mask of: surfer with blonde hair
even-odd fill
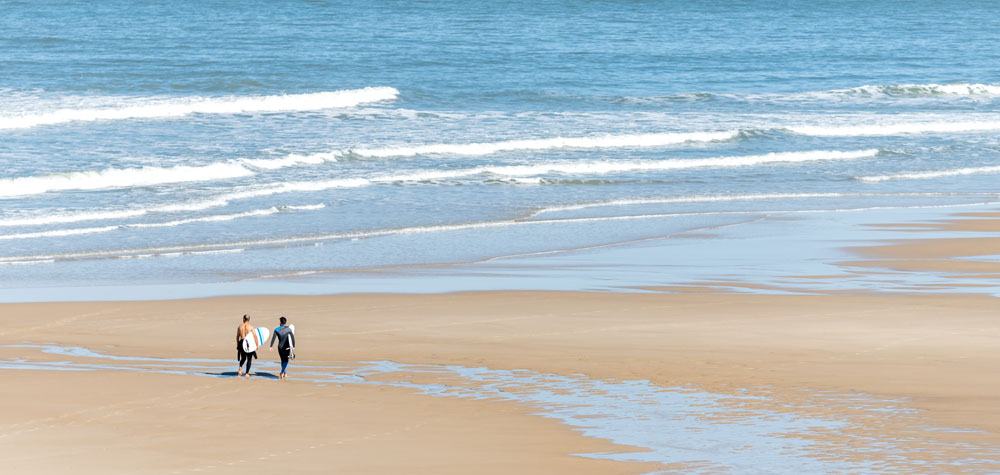
[[[263,344],[259,340],[257,334],[254,330],[254,326],[250,324],[250,318],[248,314],[244,314],[242,323],[238,326],[236,338],[237,342],[238,362],[238,377],[245,375],[243,369],[244,361],[246,366],[245,377],[249,379],[253,359],[257,357],[255,348]],[[252,345],[254,351],[246,351],[244,344],[245,338],[252,338],[256,344]]]

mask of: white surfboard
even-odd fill
[[[267,335],[268,328],[264,327],[256,327],[252,332],[247,334],[243,341],[243,348],[244,352],[249,353],[256,351],[258,347],[257,341],[259,340],[263,346],[264,340],[264,335]]]
[[[256,327],[255,332],[258,337],[260,343],[260,347],[265,346],[267,342],[270,335],[268,327]]]
[[[290,351],[290,358],[293,359],[295,358],[295,350],[294,346],[295,346],[292,340],[289,341]],[[294,324],[289,324],[289,329],[294,336],[295,332],[295,328]]]

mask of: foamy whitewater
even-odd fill
[[[323,2],[290,6],[269,2],[206,4],[195,2],[57,5],[0,1],[0,65],[0,290],[56,288],[103,288],[106,297],[127,298],[140,286],[171,285],[172,297],[191,295],[191,284],[232,284],[227,293],[307,275],[317,292],[342,292],[355,269],[407,269],[424,264],[491,262],[502,256],[536,259],[565,251],[599,253],[623,243],[757,226],[777,217],[820,220],[849,210],[856,222],[1000,201],[1000,80],[1000,13],[980,3],[866,2],[800,6],[764,1],[720,7],[708,1],[674,4],[449,2],[445,4]],[[631,261],[614,261],[600,279],[563,280],[559,288],[615,288],[617,269],[631,266],[639,277],[628,284],[677,284],[693,279],[669,265],[675,255],[638,251]],[[711,265],[757,273],[757,266],[734,257]],[[734,240],[726,251],[751,257],[759,253]],[[394,281],[367,290],[405,291]],[[642,273],[651,259],[665,267]],[[546,287],[527,278],[524,288]]]

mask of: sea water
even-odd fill
[[[1000,12],[988,2],[860,1],[821,2],[495,2],[31,1],[0,1],[0,286],[12,300],[20,290],[97,286],[118,289],[107,298],[125,298],[139,287],[171,289],[169,296],[194,295],[192,283],[233,284],[244,291],[268,291],[260,278],[486,260],[508,255],[529,256],[741,225],[776,215],[829,210],[907,209],[1000,202]],[[737,240],[724,244],[733,264],[756,251]],[[411,278],[367,290],[420,289],[419,278]],[[342,291],[344,281],[328,280],[320,292]],[[577,288],[592,288],[596,280],[567,281]]]

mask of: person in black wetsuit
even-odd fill
[[[291,329],[286,325],[288,320],[284,317],[279,317],[280,326],[275,329],[270,343],[269,352],[273,350],[274,345],[277,340],[278,344],[278,350],[281,361],[281,371],[279,375],[279,379],[283,380],[287,379],[286,371],[290,356],[295,346],[295,339],[294,334]]]

